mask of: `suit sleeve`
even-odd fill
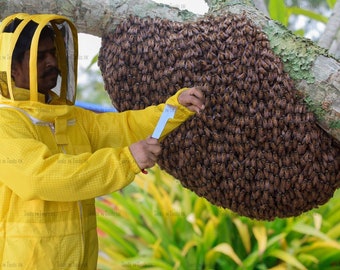
[[[103,147],[117,147],[128,146],[135,142],[145,139],[152,134],[154,129],[165,106],[165,104],[159,104],[161,105],[147,107],[146,109],[140,110],[131,110],[118,113],[91,114],[80,118],[88,120],[84,124],[87,128],[91,143],[95,149],[99,149]],[[194,113],[178,103],[178,97],[186,88],[180,90],[166,101],[166,104],[176,106],[177,108],[174,118],[169,120],[162,134],[161,139],[163,138],[194,114]]]
[[[74,201],[92,198],[106,194],[120,189],[129,184],[140,170],[127,147],[115,148],[103,148],[98,150],[93,153],[88,152],[76,155],[72,155],[61,153],[53,154],[47,145],[37,139],[33,129],[25,119],[14,116],[19,113],[14,112],[12,113],[1,114],[2,118],[0,129],[0,142],[1,146],[0,153],[0,184],[6,186],[23,199],[30,200],[36,199],[54,201]]]
[[[92,152],[87,152],[76,155],[52,152],[46,144],[40,140],[39,136],[31,122],[19,112],[14,110],[3,110],[0,114],[0,184],[5,185],[21,198],[27,200],[38,199],[52,201],[75,201],[93,198],[119,190],[132,182],[135,176],[140,170],[128,147],[132,143],[150,135],[164,107],[163,105],[153,106],[141,111],[129,111],[121,114],[117,113],[96,116],[92,114],[82,118],[87,119],[87,128],[91,143],[96,149]],[[178,106],[175,119],[169,122],[167,129],[163,136],[170,132],[188,118],[193,113],[178,104],[176,95],[168,100],[169,104]]]

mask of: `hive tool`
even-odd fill
[[[151,136],[152,138],[159,139],[169,119],[173,118],[178,107],[166,104],[162,113],[154,130],[152,135]],[[144,169],[141,171],[145,174],[147,174],[147,171]]]
[[[162,113],[155,128],[151,137],[157,139],[159,139],[165,127],[168,120],[174,117],[177,107],[170,105],[166,104]]]

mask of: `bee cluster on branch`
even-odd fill
[[[159,161],[160,167],[178,179],[186,187],[215,205],[230,209],[238,214],[261,220],[271,220],[277,217],[283,218],[298,215],[327,202],[339,186],[340,180],[339,150],[332,138],[319,127],[313,113],[308,111],[301,95],[297,93],[293,81],[284,70],[282,61],[271,49],[269,41],[264,33],[243,15],[227,14],[219,17],[207,16],[193,23],[180,23],[158,18],[142,18],[131,16],[119,24],[113,33],[103,37],[99,58],[99,66],[102,72],[106,89],[118,110],[141,109],[147,106],[163,102],[182,87],[203,86],[206,97],[206,109],[200,114],[193,117],[168,136],[162,143],[163,153]]]

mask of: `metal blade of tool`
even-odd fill
[[[159,139],[165,127],[168,120],[174,117],[177,107],[170,105],[166,104],[161,116],[160,117],[157,124],[151,137],[157,139]]]

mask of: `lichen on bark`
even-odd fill
[[[267,35],[270,41],[271,46],[273,50],[281,59],[284,64],[285,71],[288,72],[292,79],[297,80],[304,80],[308,83],[315,83],[315,78],[311,70],[312,66],[316,59],[320,55],[329,55],[325,49],[318,47],[311,41],[307,39],[298,37],[289,31],[285,28],[280,26],[277,22],[269,21],[267,26],[263,30]]]

